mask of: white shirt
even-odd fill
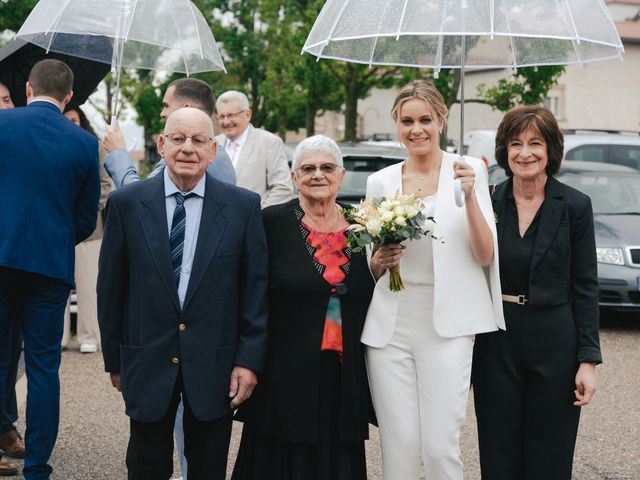
[[[206,175],[204,175],[190,192],[180,192],[184,194],[193,193],[197,196],[186,199],[184,203],[186,218],[184,247],[182,261],[182,265],[178,289],[178,295],[181,308],[183,306],[192,269],[202,212],[205,187]],[[168,175],[168,169],[165,167],[163,173],[164,179],[165,200],[168,230],[168,235],[170,236],[173,215],[176,205],[174,194],[180,191]]]

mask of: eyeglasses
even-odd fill
[[[325,163],[317,166],[313,165],[304,165],[296,169],[300,175],[305,176],[309,176],[314,175],[318,168],[323,175],[331,175],[335,173],[338,168],[341,168],[337,164],[333,163]]]
[[[237,117],[242,113],[246,111],[245,110],[241,110],[241,111],[234,113],[227,114],[223,115],[218,115],[219,120],[233,120]]]
[[[177,133],[163,135],[175,146],[180,146],[184,145],[187,139],[191,139],[192,145],[196,148],[203,148],[207,146],[214,138],[203,135],[185,135]]]

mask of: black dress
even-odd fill
[[[494,198],[498,229],[500,272],[502,292],[508,295],[524,295],[530,300],[524,305],[503,301],[506,330],[477,335],[475,343],[472,376],[478,431],[482,477],[494,480],[536,480],[570,480],[580,409],[573,406],[576,373],[580,362],[600,362],[597,328],[597,273],[595,269],[595,245],[590,202],[581,194],[549,177],[545,191],[545,200],[523,237],[519,234],[518,217],[510,180],[499,186]]]
[[[364,440],[368,438],[368,424],[371,406],[360,336],[374,284],[364,254],[344,249],[350,261],[342,267],[345,275],[339,298],[342,321],[343,356],[334,351],[321,351],[328,302],[334,288],[321,277],[323,267],[313,260],[314,250],[304,241],[308,232],[301,223],[302,212],[296,199],[285,204],[264,209],[263,215],[270,255],[269,302],[270,306],[268,351],[265,369],[251,398],[239,410],[236,418],[244,422],[242,438],[232,478],[238,480],[366,480]]]

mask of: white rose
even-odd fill
[[[404,217],[400,216],[398,217],[396,217],[396,219],[394,221],[395,224],[402,227],[406,226],[406,220]]]
[[[380,215],[381,220],[384,222],[388,222],[392,220],[394,216],[394,213],[391,211],[387,210],[383,210]]]
[[[406,212],[405,207],[401,205],[400,205],[396,207],[395,206],[394,211],[395,215],[400,216],[405,216]]]
[[[381,219],[375,218],[369,220],[366,224],[366,228],[369,233],[374,237],[376,237],[379,235],[382,228],[382,224],[380,220]]]
[[[412,206],[409,206],[405,208],[405,213],[407,217],[407,218],[411,218],[417,215],[419,211],[419,210]]]

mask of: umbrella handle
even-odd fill
[[[465,202],[464,193],[461,186],[461,182],[459,179],[455,179],[457,180],[454,180],[454,188],[455,202],[458,207],[460,207],[464,206]]]
[[[115,127],[117,122],[117,118],[116,115],[112,115],[111,117],[111,121],[110,125],[111,127]]]
[[[461,182],[458,178],[454,182],[454,197],[456,205],[460,207],[464,206],[465,202],[465,198],[464,193],[462,189]],[[464,157],[461,153],[458,158],[458,162],[464,162]]]

